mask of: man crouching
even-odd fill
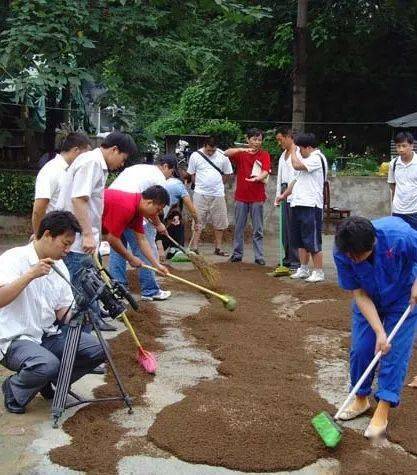
[[[10,249],[0,256],[0,363],[10,370],[17,372],[5,380],[2,386],[5,408],[12,413],[20,414],[25,412],[25,407],[39,391],[47,399],[52,399],[54,394],[51,384],[56,382],[68,327],[66,323],[70,321],[73,296],[70,286],[50,267],[53,263],[69,280],[69,273],[62,260],[70,250],[77,233],[81,232],[80,224],[72,213],[64,211],[53,211],[44,216],[40,224],[35,241],[25,246]],[[106,359],[98,339],[94,335],[82,332],[73,372],[72,381],[76,381]]]

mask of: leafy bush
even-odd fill
[[[36,177],[33,175],[16,173],[5,171],[0,171],[0,213],[18,215],[27,215],[31,213],[33,204],[35,188],[35,181]]]
[[[349,153],[346,160],[344,162],[344,167],[339,174],[346,176],[367,176],[374,175],[378,170],[378,164],[379,162],[378,157],[366,154],[362,155],[359,154]]]

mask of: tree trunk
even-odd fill
[[[306,78],[307,56],[307,18],[308,0],[298,0],[297,23],[295,33],[294,61],[293,82],[293,101],[292,124],[293,130],[299,132],[304,132],[306,107]]]

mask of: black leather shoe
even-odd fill
[[[232,255],[229,260],[229,262],[241,262],[242,260],[243,259]]]
[[[266,263],[264,259],[255,259],[255,263],[259,265],[264,266],[266,265]]]
[[[11,413],[17,414],[21,414],[25,413],[25,407],[20,406],[16,401],[11,390],[9,381],[10,377],[9,377],[7,378],[6,378],[2,385],[2,389],[4,394],[4,405],[7,411]]]
[[[103,320],[98,318],[97,325],[100,331],[116,331],[117,329],[116,327],[112,325],[107,323]]]
[[[52,384],[50,383],[49,383],[45,386],[39,391],[42,396],[45,400],[53,400],[55,394],[55,390],[52,388]]]

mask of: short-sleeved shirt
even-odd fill
[[[182,198],[189,196],[189,194],[183,182],[176,178],[169,178],[166,182],[165,188],[169,194],[170,200],[170,205],[164,207],[164,218],[168,216],[169,209],[176,205]]]
[[[278,166],[277,179],[277,183],[276,196],[279,196],[281,194],[281,190],[283,183],[288,185],[294,181],[298,177],[299,172],[294,169],[292,165],[291,155],[288,152],[288,156],[286,159],[286,151],[284,150],[279,159]],[[301,155],[298,146],[296,150],[297,157],[302,161],[302,157]],[[292,199],[292,195],[287,196],[287,202],[291,203]]]
[[[49,201],[46,212],[49,212],[57,209],[57,204],[62,182],[65,176],[65,172],[69,166],[61,154],[57,154],[54,158],[46,163],[39,172],[36,179],[35,192],[35,199],[48,199]]]
[[[338,279],[340,287],[346,290],[353,290],[362,289],[368,294],[378,310],[382,313],[392,311],[404,311],[410,296],[411,288],[417,276],[417,231],[413,230],[405,221],[396,217],[386,217],[372,221],[376,234],[376,242],[372,259],[357,264],[335,247],[334,252],[334,258],[338,274]],[[355,303],[354,309],[358,311]]]
[[[104,208],[102,222],[103,233],[110,233],[119,239],[127,227],[137,232],[142,234],[144,233],[143,222],[143,217],[139,212],[138,208],[142,197],[141,193],[129,193],[109,188],[105,190],[104,197]]]
[[[300,170],[292,191],[292,196],[291,207],[297,206],[314,207],[323,208],[323,190],[325,178],[327,174],[328,168],[327,161],[324,155],[318,150],[314,150],[308,157],[302,159],[302,163],[306,166],[307,170]],[[325,169],[323,172],[323,164]]]
[[[32,280],[12,302],[0,309],[0,360],[2,359],[12,341],[16,339],[29,340],[41,344],[43,334],[54,334],[60,332],[54,324],[56,320],[56,311],[71,306],[73,299],[71,288],[57,273],[52,270],[49,274]],[[28,245],[11,249],[3,253],[0,257],[0,285],[6,285],[12,283],[28,271],[31,267],[40,261],[32,242]],[[69,273],[63,261],[59,260],[54,263],[62,273],[70,280]]]
[[[193,152],[190,157],[187,171],[190,175],[195,174],[195,192],[199,194],[211,196],[225,196],[223,179],[222,175],[197,152]],[[225,156],[221,150],[217,149],[213,155],[209,156],[206,155],[209,160],[226,175],[234,173],[229,158]],[[204,150],[203,148],[198,151],[204,154]]]
[[[390,163],[387,182],[391,184],[395,184],[395,191],[392,206],[392,213],[409,214],[417,213],[417,154],[413,152],[413,159],[408,163],[404,163],[400,157],[394,158]],[[395,174],[394,171],[394,162],[395,164]]]
[[[260,149],[257,153],[250,153],[245,151],[239,152],[230,157],[230,159],[236,166],[236,171],[237,179],[236,183],[235,200],[237,201],[249,203],[258,202],[264,202],[266,199],[265,184],[259,181],[255,182],[249,182],[245,179],[251,177],[254,164],[257,160],[260,164],[262,171],[271,172],[271,162],[269,152]]]
[[[139,164],[125,168],[112,183],[109,188],[131,193],[143,193],[143,191],[152,186],[159,185],[165,187],[166,178],[157,165]]]
[[[74,212],[72,201],[73,198],[88,197],[88,205],[93,235],[97,246],[100,244],[101,222],[103,212],[105,183],[108,175],[108,168],[100,148],[96,149],[80,154],[66,171],[62,184],[57,206],[68,211]],[[72,252],[83,253],[82,246],[82,239],[81,235],[77,233],[75,241],[71,249]]]

